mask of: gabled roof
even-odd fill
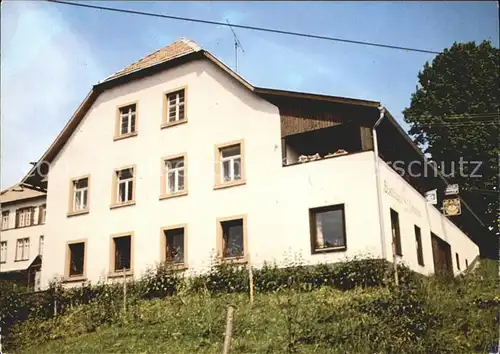
[[[22,180],[20,184],[37,185],[47,180],[48,171],[44,169],[47,164],[41,162],[51,162],[69,139],[92,105],[100,94],[109,88],[151,75],[163,70],[181,65],[192,60],[206,59],[210,61],[236,80],[249,90],[272,103],[274,97],[285,97],[319,101],[325,101],[342,104],[369,107],[376,109],[380,106],[380,102],[374,101],[310,93],[289,91],[258,87],[255,87],[209,52],[203,49],[193,41],[185,38],[181,38],[171,44],[150,54],[99,82],[93,87],[63,129],[36,164]],[[423,159],[424,155],[421,151],[392,116],[386,109],[386,118],[398,131]],[[484,224],[465,202],[460,198],[465,206],[484,227]],[[34,191],[25,194],[35,195],[46,195],[42,192]],[[438,172],[440,178],[447,183],[446,179]],[[4,196],[2,191],[2,203],[8,202],[3,200]],[[45,175],[40,176],[39,170]],[[12,201],[18,199],[6,199]]]
[[[6,203],[39,197],[45,196],[46,194],[45,192],[33,189],[34,188],[29,188],[20,183],[17,184],[6,189],[1,192],[0,197],[0,203]]]
[[[185,38],[181,38],[171,44],[152,53],[142,58],[136,62],[113,74],[101,82],[109,81],[142,69],[160,64],[167,61],[195,52],[202,50],[200,46],[193,41]]]
[[[148,55],[138,61],[115,73],[96,84],[91,90],[60,133],[39,160],[38,164],[34,166],[22,180],[23,183],[38,185],[43,178],[36,172],[45,166],[41,162],[51,162],[69,139],[77,127],[99,95],[105,90],[124,83],[154,74],[165,69],[181,65],[192,60],[207,59],[213,63],[251,91],[267,100],[271,96],[282,96],[327,101],[345,104],[374,107],[379,107],[380,102],[362,100],[340,97],[298,92],[278,90],[256,87],[251,84],[221,61],[193,41],[185,38],[181,38],[171,44]]]

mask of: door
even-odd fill
[[[453,269],[451,255],[451,248],[449,244],[431,232],[432,245],[434,264],[435,274],[439,276],[453,276]]]

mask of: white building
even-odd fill
[[[19,281],[37,289],[39,285],[41,260],[43,250],[46,208],[46,193],[42,190],[33,189],[21,184],[17,184],[1,192],[0,198],[2,218],[0,237],[0,277]]]
[[[37,185],[45,176],[49,162],[47,206],[46,243],[41,286],[57,276],[72,284],[122,276],[139,276],[149,267],[166,259],[195,272],[207,269],[213,257],[260,266],[265,262],[283,264],[298,257],[305,263],[336,262],[352,256],[370,256],[393,260],[392,241],[394,235],[399,261],[424,274],[434,273],[436,265],[458,273],[479,254],[478,247],[456,226],[425,200],[420,192],[384,162],[403,156],[407,159],[422,157],[387,111],[379,127],[380,158],[375,159],[372,128],[379,117],[379,102],[259,88],[253,86],[191,40],[181,39],[96,84],[59,135],[24,182]]]

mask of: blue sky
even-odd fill
[[[19,181],[30,168],[29,162],[38,160],[55,138],[93,84],[153,51],[183,36],[192,39],[230,66],[234,64],[233,36],[227,27],[184,22],[88,9],[39,1],[23,1],[7,0],[2,2],[1,21],[1,187],[5,188]],[[99,2],[93,4],[197,18],[281,29],[349,39],[440,51],[455,41],[475,41],[490,40],[498,47],[498,12],[496,2],[285,2]],[[256,86],[320,93],[381,101],[402,124],[402,110],[409,104],[417,82],[417,74],[425,62],[433,59],[433,55],[235,29],[246,53],[239,56],[239,73]]]

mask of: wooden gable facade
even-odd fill
[[[378,114],[378,110],[373,104],[369,106],[335,102],[326,100],[292,97],[284,95],[268,95],[264,97],[279,108],[281,121],[281,137],[282,139],[292,136],[331,127],[344,126],[355,127],[359,134],[352,138],[359,139],[363,151],[373,150],[373,141],[371,131],[371,127]]]

